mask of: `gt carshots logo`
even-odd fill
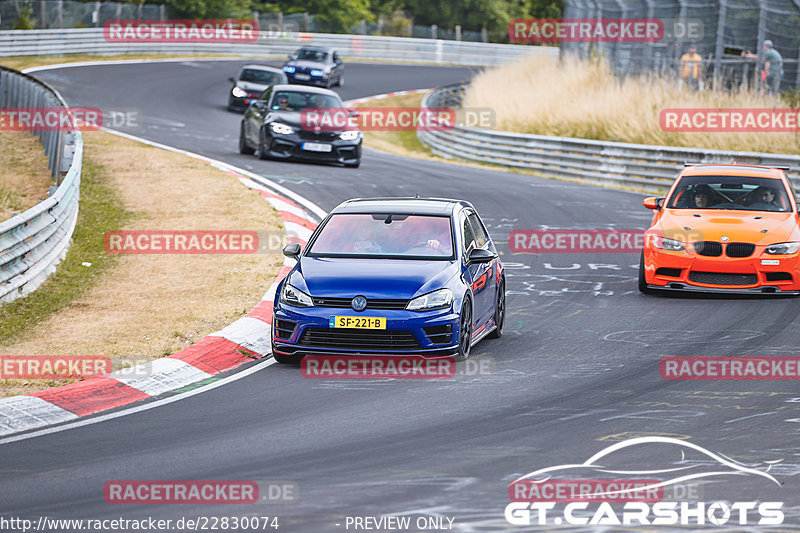
[[[768,471],[776,461],[770,462],[766,472],[743,465],[692,443],[668,437],[638,437],[616,443],[599,452],[580,464],[567,464],[541,469],[517,478],[509,486],[510,503],[505,507],[504,515],[509,524],[523,526],[534,525],[714,525],[737,524],[780,525],[784,522],[783,502],[765,501],[662,501],[665,488],[689,481],[733,475],[759,476],[779,486],[780,484]],[[665,445],[670,452],[680,452],[679,460],[670,462],[663,468],[652,468],[649,464],[640,470],[630,470],[616,465],[622,459],[620,450],[627,449],[631,454],[658,459],[669,457],[670,453],[663,453]],[[582,472],[626,475],[632,478],[609,480],[576,478]],[[650,478],[660,474],[668,478],[663,480]],[[559,476],[572,476],[567,480]]]

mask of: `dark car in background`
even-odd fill
[[[247,64],[242,67],[237,76],[228,79],[232,86],[228,94],[228,110],[233,111],[243,111],[255,100],[259,98],[266,88],[272,85],[287,83],[287,79],[282,69],[263,65]]]
[[[340,112],[347,116],[354,112],[347,109],[339,96],[331,90],[312,87],[301,87],[290,85],[276,85],[269,88],[246,111],[240,124],[239,149],[242,154],[257,154],[260,159],[287,160],[298,160],[339,163],[352,168],[359,167],[361,156],[362,132],[354,127],[347,127],[348,120],[341,129],[315,128],[303,123],[304,109]]]
[[[329,48],[311,47],[305,47],[295,51],[289,56],[289,60],[283,65],[283,70],[288,79],[289,83],[311,85],[329,88],[333,86],[343,86],[344,65],[337,51]]]

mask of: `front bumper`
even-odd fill
[[[449,309],[418,312],[402,310],[366,310],[360,313],[351,309],[326,307],[296,308],[278,304],[274,310],[272,337],[273,350],[285,355],[333,354],[356,355],[421,355],[440,356],[455,355],[458,350],[460,315]],[[329,328],[330,316],[386,317],[386,330],[356,330],[340,328]],[[435,328],[427,330],[439,332],[449,326],[449,335],[440,335],[432,340],[424,328]],[[402,337],[402,348],[389,341],[383,343],[383,339],[391,335]],[[341,340],[330,341],[338,332],[342,333]],[[349,336],[355,331],[360,340],[353,341]],[[313,342],[321,337],[327,339],[321,344]]]
[[[297,73],[286,73],[287,79],[290,84],[306,85],[327,88],[329,83],[329,76],[315,77],[308,75],[311,77],[308,79],[299,79],[296,77]]]
[[[269,156],[274,159],[316,161],[346,164],[354,164],[359,162],[361,157],[361,146],[362,140],[344,141],[337,137],[316,139],[312,138],[301,138],[298,134],[286,135],[275,135],[267,136],[266,141]],[[303,143],[319,143],[331,145],[331,152],[317,152],[303,149]]]
[[[726,294],[783,294],[787,295],[800,294],[800,253],[783,255],[772,255],[764,253],[765,246],[757,246],[753,254],[745,258],[734,258],[725,256],[711,257],[698,255],[689,245],[684,251],[667,251],[647,246],[644,251],[645,279],[648,288]],[[778,264],[761,264],[765,261]]]
[[[243,111],[247,109],[252,102],[258,99],[258,97],[246,96],[248,97],[235,97],[231,95],[229,97],[229,101],[228,105],[229,109],[234,109]]]

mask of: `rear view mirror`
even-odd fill
[[[348,108],[348,115],[351,117],[358,117],[360,116],[360,112],[357,110]]]
[[[495,253],[487,249],[474,248],[470,251],[468,255],[467,264],[477,264],[488,263],[495,259],[497,256]]]
[[[656,210],[660,209],[665,198],[661,197],[649,197],[642,200],[643,206],[647,208],[652,210]]]
[[[299,257],[301,251],[301,247],[299,243],[293,243],[288,245],[283,248],[283,254],[288,257],[295,259]]]
[[[235,84],[236,83],[236,79],[234,77],[230,77],[229,76],[228,81]]]

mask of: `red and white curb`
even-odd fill
[[[197,343],[169,356],[109,374],[31,394],[0,399],[0,436],[11,434],[69,421],[88,415],[123,406],[181,388],[234,368],[255,358],[264,358],[271,354],[270,340],[274,298],[278,282],[286,276],[294,263],[286,258],[284,263],[261,301],[243,317],[221,330],[207,336]],[[326,213],[310,201],[258,175],[223,162],[112,130],[105,130],[110,133],[202,160],[237,177],[244,185],[256,190],[279,212],[288,238],[292,242],[306,243],[317,223],[315,219],[323,219]]]

